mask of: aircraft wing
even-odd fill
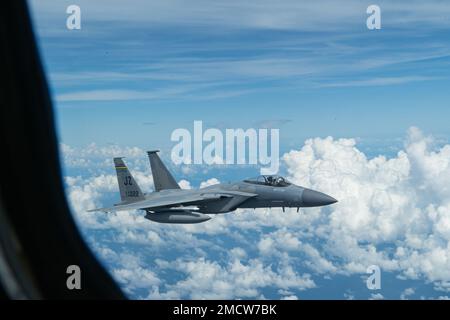
[[[147,199],[127,204],[119,204],[111,207],[88,210],[88,212],[96,211],[109,212],[137,210],[156,210],[165,207],[187,206],[200,204],[204,202],[212,201],[227,198],[235,198],[241,202],[249,198],[256,196],[256,194],[238,191],[221,191],[219,192],[199,192],[187,194],[180,194],[177,192],[165,194],[157,193],[153,193],[151,197]]]

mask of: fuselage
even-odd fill
[[[241,202],[238,196],[235,195],[196,204],[191,204],[198,207],[197,212],[213,214],[230,212],[240,208],[273,208],[280,207],[285,208],[294,207],[298,208],[303,207],[312,207],[328,205],[337,202],[334,198],[320,192],[301,187],[293,184],[282,186],[272,186],[250,183],[242,180],[242,182],[212,185],[201,189],[195,190],[191,189],[187,190],[165,190],[146,195],[146,198],[155,199],[160,194],[171,194],[175,197],[185,195],[201,194],[203,196],[211,195],[212,199],[215,194],[225,194],[229,191],[233,192],[237,191],[256,195]]]
[[[248,199],[236,206],[234,209],[241,208],[272,208],[281,207],[283,208],[294,207],[298,208],[303,207],[315,207],[328,205],[337,202],[335,199],[323,193],[305,188],[292,184],[284,186],[271,186],[254,184],[243,181],[238,183],[228,184],[222,184],[201,189],[198,191],[206,191],[214,193],[219,190],[223,192],[227,190],[239,191],[257,194],[256,196]],[[226,212],[219,209],[216,213],[221,213]],[[227,203],[225,199],[223,203]],[[206,209],[204,213],[208,213]]]

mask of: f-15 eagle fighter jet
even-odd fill
[[[96,211],[111,212],[133,210],[145,210],[147,219],[156,222],[185,224],[200,223],[212,219],[208,214],[217,214],[231,212],[239,208],[277,208],[296,207],[298,213],[299,207],[316,207],[334,204],[338,201],[330,196],[323,193],[292,184],[283,177],[274,175],[263,175],[253,179],[249,179],[234,183],[218,184],[195,190],[189,190],[181,189],[158,155],[158,151],[148,151],[148,155],[152,172],[155,191],[150,193],[143,193],[141,189],[125,164],[122,158],[114,158],[114,162],[120,191],[121,202],[112,207],[95,209],[88,211]]]

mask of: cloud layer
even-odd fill
[[[279,209],[244,210],[216,216],[206,223],[197,225],[162,225],[145,220],[140,212],[125,212],[105,215],[85,212],[93,207],[110,204],[117,189],[114,175],[105,174],[86,178],[67,177],[67,192],[78,222],[95,250],[105,262],[113,275],[134,298],[265,298],[269,291],[270,297],[296,299],[302,292],[316,288],[320,279],[332,279],[336,276],[350,277],[364,274],[370,265],[379,265],[383,272],[395,274],[398,279],[412,279],[432,283],[439,292],[450,291],[450,158],[450,145],[436,146],[432,138],[425,136],[418,128],[410,128],[403,148],[393,159],[380,156],[370,159],[358,149],[354,139],[318,138],[307,140],[301,148],[284,154],[282,158],[291,182],[328,193],[340,201],[332,207],[305,209],[298,213],[294,210],[288,210],[284,213]],[[150,189],[153,181],[147,171],[135,171],[138,181]],[[69,167],[77,156],[66,146],[63,151]],[[398,298],[414,295],[414,288],[398,291]],[[205,177],[204,186],[219,182]],[[183,181],[184,187],[190,187],[189,181]],[[88,152],[82,157],[89,158]]]
[[[390,159],[380,156],[370,160],[355,147],[355,140],[351,139],[332,140],[332,138],[308,140],[300,151],[292,151],[284,156],[292,181],[333,194],[341,201],[330,213],[326,224],[319,225],[315,235],[325,239],[325,251],[330,255],[337,255],[341,260],[339,272],[362,272],[371,264],[378,264],[385,270],[399,271],[403,277],[414,278],[424,277],[432,281],[450,281],[450,189],[447,182],[450,178],[450,146],[446,145],[437,151],[433,151],[433,139],[425,136],[416,128],[410,128],[404,150],[399,152],[397,157]]]

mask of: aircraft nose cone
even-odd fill
[[[324,206],[336,203],[338,201],[332,197],[320,192],[308,189],[304,189],[302,196],[302,201],[305,207],[313,207]]]

